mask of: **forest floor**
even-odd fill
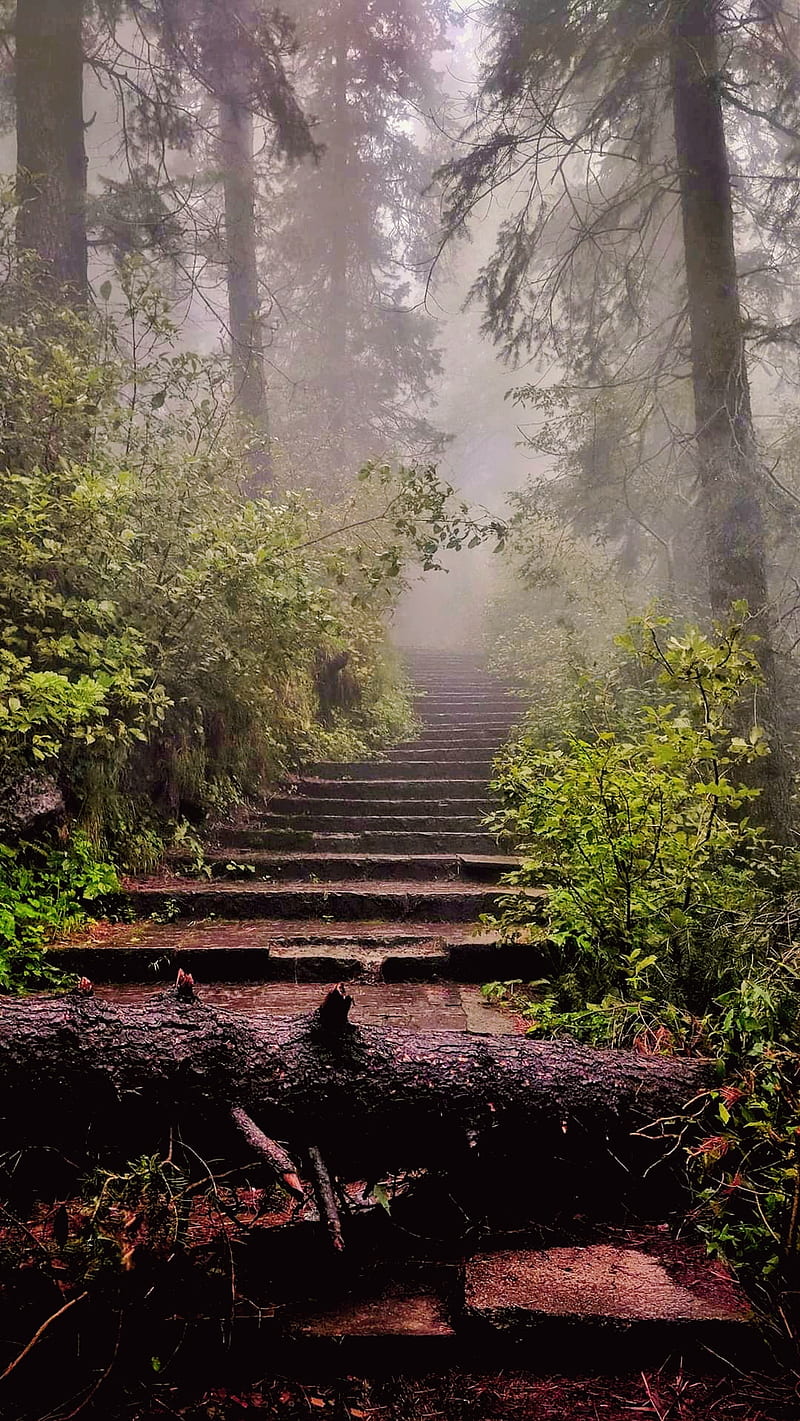
[[[272,1421],[306,1421],[311,1418],[351,1421],[638,1421],[773,1421],[796,1421],[800,1411],[797,1378],[704,1375],[666,1367],[658,1372],[603,1377],[538,1376],[523,1370],[482,1372],[457,1369],[442,1375],[326,1378],[274,1379],[245,1390],[212,1389],[187,1401],[185,1391],[167,1386],[147,1392],[114,1412],[115,1421],[161,1421],[172,1416],[184,1421],[241,1421],[254,1412]]]

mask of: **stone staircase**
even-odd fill
[[[141,1000],[182,967],[202,983],[205,1000],[253,1011],[306,1012],[310,1007],[306,983],[344,980],[370,986],[357,1000],[355,1020],[417,1023],[428,1028],[513,1031],[508,1016],[484,1004],[476,983],[520,974],[521,950],[499,948],[493,935],[479,932],[479,918],[495,906],[500,878],[518,861],[500,853],[484,826],[492,758],[520,714],[520,701],[468,656],[418,653],[410,659],[420,734],[371,762],[311,764],[302,777],[283,785],[259,815],[220,831],[205,851],[203,875],[188,857],[174,856],[159,876],[126,884],[138,920],[101,939],[61,949],[64,965],[110,987],[108,994],[121,1001]],[[231,986],[251,982],[249,993]]]
[[[176,856],[159,876],[127,885],[138,919],[60,949],[62,964],[91,978],[104,998],[138,1005],[175,976],[178,966],[194,975],[204,1002],[253,1013],[306,1015],[320,1003],[325,983],[345,981],[353,991],[355,1024],[488,1034],[517,1030],[509,1015],[485,1003],[479,985],[488,980],[536,975],[529,948],[500,946],[477,922],[496,903],[499,881],[517,860],[501,854],[483,826],[493,756],[520,714],[520,702],[469,656],[417,653],[409,658],[421,730],[415,739],[370,762],[310,765],[303,776],[282,786],[260,815],[221,831],[205,851],[205,875],[191,875],[191,861]],[[326,1241],[314,1209],[305,1219],[287,1207],[258,1251],[249,1298],[265,1287],[264,1311],[251,1324],[253,1357],[261,1358],[269,1338],[301,1359],[347,1369],[378,1363],[397,1367],[456,1366],[473,1349],[524,1348],[523,1364],[541,1372],[571,1369],[576,1346],[587,1368],[658,1366],[668,1353],[742,1356],[752,1340],[748,1307],[722,1266],[707,1264],[702,1252],[671,1244],[666,1224],[651,1220],[635,1235],[622,1223],[583,1237],[493,1234],[465,1244],[425,1244],[422,1235],[378,1213],[372,1261],[394,1254],[395,1266],[320,1267]],[[271,1288],[290,1289],[277,1304]],[[354,1218],[366,1207],[359,1195]]]

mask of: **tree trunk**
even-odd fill
[[[329,150],[322,162],[327,164],[328,180],[331,185],[329,248],[326,381],[329,401],[329,423],[332,459],[336,479],[344,486],[352,472],[347,467],[345,435],[351,382],[349,326],[350,312],[348,231],[349,203],[352,199],[349,148],[352,141],[348,101],[348,59],[350,20],[348,4],[340,0],[336,13],[336,27],[333,51],[332,109],[330,127]]]
[[[17,221],[17,239],[20,250],[34,252],[42,264],[41,276],[49,289],[68,288],[73,303],[84,304],[88,294],[86,211],[87,185],[83,111],[83,55],[82,34],[83,0],[19,0],[16,19],[17,191],[20,204]]]
[[[225,242],[230,338],[236,408],[256,433],[256,445],[251,452],[248,492],[252,497],[261,494],[272,482],[269,411],[264,366],[264,345],[259,286],[256,227],[256,183],[254,157],[254,120],[250,105],[252,84],[246,52],[233,41],[226,44],[227,68],[219,98],[219,136],[225,215]],[[253,7],[243,2],[238,6],[236,24],[256,25]]]
[[[679,169],[691,342],[691,363],[695,407],[698,483],[707,558],[711,612],[723,622],[728,619],[732,602],[744,599],[750,607],[763,677],[762,718],[770,738],[772,754],[760,763],[761,800],[757,808],[771,832],[782,840],[790,838],[791,777],[783,746],[785,732],[777,684],[768,583],[766,539],[742,325],[734,235],[731,177],[719,89],[720,65],[718,38],[719,0],[675,0],[672,54],[672,83],[675,138]]]
[[[429,1168],[459,1173],[467,1159],[479,1159],[504,1198],[512,1178],[522,1179],[528,1207],[543,1177],[561,1209],[567,1196],[583,1191],[597,1209],[604,1169],[614,1171],[614,1184],[604,1184],[612,1208],[637,1189],[659,1149],[634,1132],[676,1112],[703,1087],[707,1069],[702,1062],[509,1037],[478,1037],[457,1033],[408,1033],[397,1029],[354,1028],[346,1018],[352,1000],[337,987],[313,1016],[299,1020],[251,1018],[164,992],[147,1007],[120,1009],[86,996],[4,1001],[0,1024],[0,1116],[6,1150],[42,1145],[86,1166],[79,1153],[88,1147],[91,1159],[121,1149],[125,1158],[153,1151],[168,1129],[187,1141],[202,1131],[214,1157],[221,1155],[226,1133],[244,1141],[296,1193],[299,1162],[315,1150],[335,1175],[348,1179],[381,1179],[390,1171]],[[194,990],[181,973],[178,994]]]

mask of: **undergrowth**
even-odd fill
[[[693,1189],[692,1219],[711,1250],[741,1269],[752,1287],[767,1294],[790,1330],[798,1329],[795,1303],[800,1261],[800,957],[795,941],[800,911],[797,856],[771,844],[747,813],[758,796],[751,770],[769,750],[758,723],[743,724],[743,706],[752,706],[760,676],[742,605],[729,625],[708,636],[693,627],[679,633],[662,617],[636,620],[618,643],[621,655],[616,683],[584,684],[562,715],[560,737],[529,730],[504,749],[493,786],[501,801],[491,826],[522,854],[522,867],[506,880],[516,888],[547,884],[546,923],[534,922],[526,898],[509,894],[490,923],[505,940],[530,942],[533,968],[529,982],[493,983],[484,990],[522,1015],[530,1034],[653,1053],[700,1053],[715,1059],[716,1083],[675,1120],[658,1122],[669,1149],[682,1151]]]
[[[98,859],[91,843],[84,834],[76,833],[67,844],[57,846],[23,842],[14,847],[0,843],[0,994],[64,984],[65,976],[46,955],[46,947],[49,942],[80,927],[102,907],[103,900],[119,891],[119,883],[115,869],[109,864]]]

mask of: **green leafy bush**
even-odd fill
[[[494,784],[504,800],[493,825],[519,847],[525,859],[514,884],[549,884],[546,928],[533,923],[524,899],[508,897],[495,922],[504,936],[531,941],[537,981],[490,985],[489,994],[505,1001],[526,1020],[531,1034],[650,1052],[694,1052],[717,1060],[717,1084],[694,1102],[684,1116],[654,1126],[685,1157],[694,1193],[693,1219],[713,1251],[742,1267],[753,1287],[781,1293],[787,1310],[800,1272],[800,966],[794,942],[798,913],[795,856],[780,857],[746,815],[758,791],[746,782],[753,766],[768,750],[761,730],[743,716],[760,678],[740,606],[731,625],[709,637],[692,628],[676,636],[665,619],[641,618],[618,643],[625,658],[613,697],[605,683],[594,696],[595,735],[590,734],[592,696],[584,694],[579,708],[565,708],[562,743],[544,746],[532,731],[506,749]]]
[[[438,551],[500,530],[488,520],[478,524],[431,468],[369,468],[350,499],[331,510],[301,493],[276,493],[272,500],[247,501],[242,492],[248,478],[247,441],[230,418],[226,362],[181,351],[165,302],[134,261],[124,266],[113,302],[119,319],[98,322],[17,300],[0,329],[0,621],[5,650],[0,661],[0,783],[37,764],[58,776],[74,819],[99,845],[133,863],[151,861],[159,826],[213,812],[262,791],[303,755],[358,753],[398,735],[410,724],[409,703],[385,656],[385,618],[409,561],[433,567]],[[321,660],[347,651],[358,703],[332,720],[321,715],[315,671]]]
[[[0,994],[64,983],[64,976],[46,956],[45,949],[49,941],[82,925],[98,908],[104,898],[119,891],[119,882],[113,866],[98,860],[93,847],[85,835],[76,834],[68,844],[59,848],[24,843],[14,848],[0,843]]]
[[[675,637],[663,619],[640,620],[619,643],[623,652],[656,675],[634,698],[623,696],[609,709],[604,687],[597,694],[603,717],[592,734],[567,729],[560,744],[542,747],[531,735],[511,744],[501,759],[493,787],[503,804],[491,826],[519,847],[524,864],[509,880],[517,887],[548,883],[546,966],[558,975],[571,974],[577,995],[622,989],[629,977],[631,951],[650,957],[667,993],[699,1008],[719,983],[719,973],[735,974],[761,938],[760,910],[775,870],[770,848],[746,815],[748,804],[759,792],[743,780],[749,765],[768,751],[761,728],[754,724],[744,739],[734,725],[734,709],[759,680],[758,668],[741,617],[714,640],[693,629]],[[505,900],[497,924],[507,937],[525,929],[528,912],[524,899],[514,895]]]

